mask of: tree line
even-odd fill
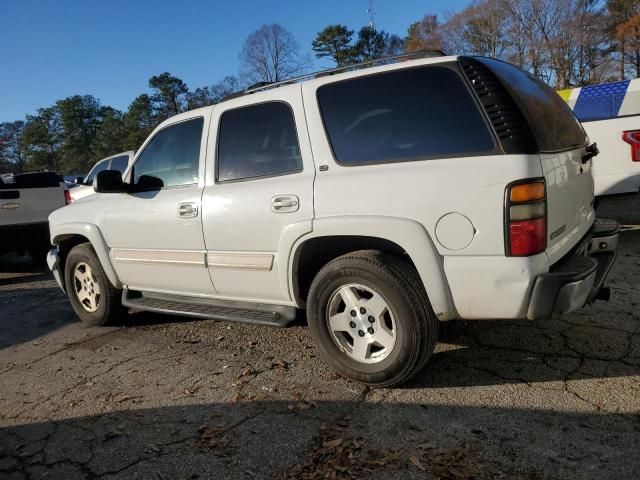
[[[370,24],[355,31],[342,24],[329,25],[317,34],[310,47],[314,55],[339,67],[405,52],[435,49],[451,54],[484,55],[504,60],[524,68],[556,88],[565,88],[630,78],[640,77],[640,0],[473,0],[465,9],[442,18],[429,14],[410,25],[404,37],[379,30]],[[92,95],[76,95],[60,100],[19,121],[0,123],[0,172],[45,169],[66,173],[84,173],[99,159],[121,151],[137,149],[148,135],[160,122],[180,112],[217,103],[227,96],[260,82],[277,82],[309,71],[312,64],[310,56],[303,54],[293,34],[279,24],[264,25],[247,37],[240,53],[241,66],[237,75],[226,76],[216,84],[189,89],[183,80],[166,72],[150,77],[148,84],[150,92],[138,95],[124,112],[103,104]]]

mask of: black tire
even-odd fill
[[[111,283],[106,275],[98,258],[90,243],[84,243],[73,247],[66,258],[65,267],[65,285],[68,297],[75,312],[82,322],[88,326],[103,326],[115,323],[124,316],[125,310],[121,304],[121,290],[116,289]],[[99,287],[100,293],[97,303],[97,309],[92,312],[87,310],[82,304],[76,293],[74,274],[77,265],[82,263],[88,265],[93,272],[92,276]]]
[[[358,251],[336,258],[323,267],[312,282],[307,301],[307,312],[309,327],[317,347],[329,365],[343,376],[374,387],[390,387],[407,381],[422,369],[435,349],[437,338],[439,322],[433,311],[419,276],[413,267],[400,257],[376,251]],[[385,300],[395,319],[396,327],[396,341],[389,354],[377,363],[361,363],[350,357],[334,340],[330,331],[327,313],[331,297],[340,287],[349,284],[359,284],[376,291]]]

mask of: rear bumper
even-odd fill
[[[603,288],[604,282],[615,259],[617,250],[619,226],[617,221],[605,219],[597,219],[592,228],[571,253],[551,268],[549,272],[536,277],[526,318],[533,319],[543,319],[548,318],[554,313],[569,313],[593,301],[600,296],[606,296],[607,290]]]

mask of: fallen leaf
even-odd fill
[[[334,448],[342,444],[343,443],[343,439],[341,438],[337,438],[337,439],[330,441],[324,443],[323,446],[327,448]]]
[[[418,468],[423,471],[426,471],[426,469],[417,456],[413,455],[409,459],[411,463],[412,464]]]
[[[251,366],[247,367],[239,373],[236,377],[237,380],[242,378],[246,376],[253,375],[257,373]]]
[[[274,360],[271,365],[271,369],[280,368],[284,369],[288,369],[289,367],[289,363],[283,360]]]

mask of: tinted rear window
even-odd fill
[[[269,102],[230,110],[223,113],[220,122],[217,169],[218,167],[217,181],[227,181],[279,175],[302,171],[302,162],[293,113],[290,107],[282,102]]]
[[[583,146],[587,143],[586,135],[581,125],[566,102],[550,87],[536,77],[512,65],[496,60],[485,58],[477,58],[480,62],[487,66],[502,82],[517,103],[532,131],[540,150],[544,152],[560,151]]]
[[[11,178],[6,178],[4,182],[0,183],[0,188],[26,189],[29,188],[46,188],[59,187],[62,180],[58,174],[54,172],[36,172],[32,173],[16,174]]]
[[[474,155],[493,151],[495,147],[493,139],[485,122],[462,78],[454,69],[443,66],[429,66],[417,68],[397,70],[329,84],[318,88],[318,99],[325,127],[337,161],[346,165],[412,161],[441,157]]]

